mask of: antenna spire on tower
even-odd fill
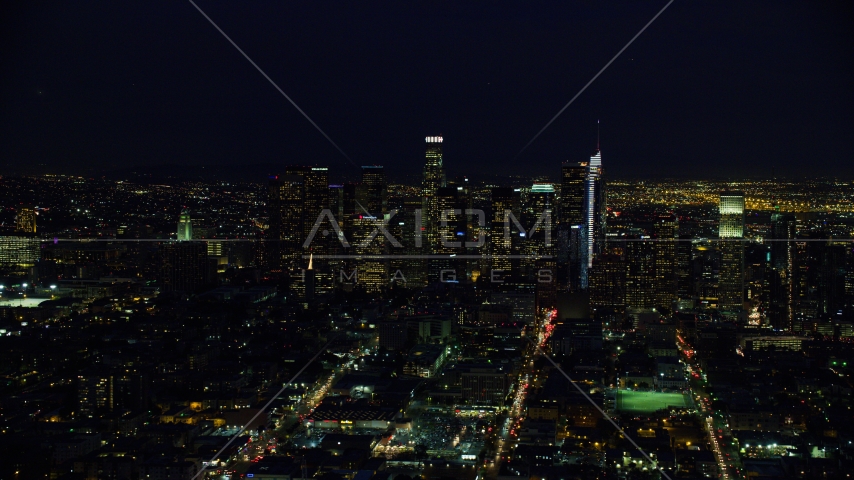
[[[601,150],[600,149],[600,139],[599,128],[600,120],[597,119],[597,151]]]

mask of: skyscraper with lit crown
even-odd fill
[[[722,192],[720,196],[719,215],[720,213],[719,232],[721,258],[719,288],[719,309],[723,312],[735,313],[742,309],[744,300],[744,246],[743,242],[745,221],[744,216],[744,194],[740,192]]]
[[[587,177],[585,209],[585,218],[587,250],[587,268],[591,268],[594,256],[602,252],[604,247],[606,210],[605,206],[604,183],[602,177],[602,165],[601,152],[597,146],[597,150],[590,158]],[[586,288],[587,284],[586,273],[582,279],[582,288]]]
[[[442,150],[443,136],[427,136],[426,140],[426,160],[423,175],[422,192],[423,204],[422,223],[424,227],[424,238],[429,252],[440,248],[438,240],[438,229],[440,217],[438,194],[439,188],[446,186],[446,179],[443,167],[443,155]]]

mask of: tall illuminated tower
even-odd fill
[[[439,188],[446,186],[446,179],[443,167],[443,159],[442,148],[443,136],[430,136],[426,139],[426,161],[423,173],[422,195],[423,201],[423,211],[422,215],[426,244],[431,252],[439,248],[438,235],[438,227],[440,219],[438,196]]]
[[[182,209],[179,219],[177,229],[177,241],[187,241],[192,240],[193,230],[192,226],[192,222],[190,213],[188,209]]]
[[[606,210],[605,205],[604,183],[602,177],[602,169],[601,152],[597,146],[595,154],[591,156],[587,175],[585,196],[585,232],[587,247],[586,257],[587,269],[592,268],[593,257],[602,252],[604,247]],[[581,284],[582,289],[587,289],[587,276],[586,272],[582,275]]]
[[[743,242],[745,221],[744,214],[744,194],[740,192],[722,192],[720,196],[720,207],[719,238],[721,242],[721,258],[719,288],[719,311],[734,313],[742,310],[744,298],[744,246]]]

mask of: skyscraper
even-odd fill
[[[496,272],[494,278],[500,278],[511,273],[513,265],[510,257],[513,245],[512,236],[520,233],[512,231],[514,226],[512,221],[506,226],[510,228],[509,235],[505,234],[505,215],[509,210],[517,219],[519,215],[519,193],[512,188],[502,187],[496,187],[491,190],[491,208],[489,238],[489,251],[491,259],[491,270]]]
[[[653,226],[653,230],[655,257],[655,306],[669,308],[677,298],[677,254],[676,249],[678,233],[678,222],[676,216],[672,214],[661,215],[657,218]]]
[[[296,166],[292,165],[285,168],[285,174],[303,178],[303,196],[300,224],[300,235],[296,239],[300,245],[294,253],[295,264],[292,273],[292,286],[298,287],[299,291],[305,291],[307,285],[296,285],[306,283],[311,275],[313,289],[320,294],[328,292],[333,288],[333,272],[329,261],[325,256],[330,254],[330,249],[338,240],[335,235],[325,235],[319,234],[312,238],[308,247],[304,247],[305,241],[311,237],[311,231],[324,209],[330,208],[330,195],[328,181],[328,168],[324,167]],[[314,260],[312,272],[307,273],[308,257],[312,255],[317,256]],[[328,224],[323,224],[322,229],[330,232]]]
[[[525,236],[520,253],[533,256],[528,260],[520,262],[521,271],[528,275],[537,277],[537,308],[545,308],[556,305],[557,293],[556,271],[557,267],[556,256],[557,251],[556,232],[556,199],[554,185],[549,183],[534,183],[531,188],[528,198],[528,204],[523,214],[522,226],[530,231],[539,221],[540,224],[530,237]]]
[[[22,233],[32,234],[36,233],[36,211],[34,207],[30,206],[23,206],[18,208],[18,211],[16,217],[16,228],[17,232]]]
[[[628,238],[625,247],[627,267],[625,284],[626,306],[635,309],[650,309],[656,306],[655,287],[656,283],[655,268],[655,244],[646,237]]]
[[[443,159],[442,148],[443,136],[430,136],[425,139],[427,145],[426,150],[426,161],[423,173],[422,193],[423,203],[423,212],[424,240],[428,248],[428,253],[439,247],[438,242],[439,209],[437,193],[438,189],[446,185],[446,179],[443,167]]]
[[[302,266],[296,261],[301,257],[302,246],[306,238],[303,220],[305,208],[305,180],[303,176],[297,175],[278,175],[271,178],[269,182],[268,208],[269,212],[269,234],[267,239],[271,255],[270,263],[275,269],[288,270]]]
[[[358,213],[351,216],[353,227],[353,252],[361,257],[356,258],[355,266],[357,270],[358,279],[357,283],[368,292],[379,292],[389,284],[390,279],[388,270],[389,266],[388,260],[385,255],[389,246],[387,240],[383,234],[377,234],[372,240],[369,236],[376,232],[376,225],[382,222],[387,213],[387,183],[384,171],[382,166],[362,166],[362,181],[357,190],[356,206]]]
[[[606,214],[604,184],[602,176],[602,169],[601,152],[598,147],[595,154],[591,156],[588,168],[586,191],[585,212],[587,251],[587,268],[591,267],[594,256],[602,252],[604,247]],[[582,278],[582,288],[586,288],[586,274]]]
[[[625,311],[626,303],[626,280],[627,270],[626,259],[621,253],[611,252],[596,256],[590,275],[590,301],[592,309],[598,312],[609,311],[616,313],[621,313]]]
[[[383,166],[362,166],[362,175],[360,189],[359,201],[366,210],[370,216],[374,216],[381,219],[388,212],[387,201],[387,181]],[[366,214],[364,211],[360,213]]]
[[[793,314],[792,308],[793,300],[793,276],[795,261],[795,248],[796,220],[794,215],[777,211],[771,215],[770,250],[770,265],[772,274],[770,281],[770,304],[767,310],[767,315],[773,328],[789,331],[792,329]]]
[[[428,279],[430,283],[438,281],[442,278],[442,271],[453,271],[458,281],[465,278],[466,262],[453,257],[466,253],[464,244],[467,238],[467,225],[465,212],[467,200],[463,187],[451,186],[445,186],[438,189],[436,194],[439,216],[437,220],[438,225],[436,245],[432,250],[433,254],[440,257],[430,259],[428,263],[429,267]],[[451,277],[445,276],[446,279]]]
[[[177,227],[177,241],[188,241],[193,239],[193,228],[191,214],[187,208],[181,210]]]
[[[403,249],[396,249],[390,260],[390,275],[393,281],[399,282],[404,286],[410,288],[421,288],[427,284],[427,261],[419,243],[415,229],[419,227],[416,217],[416,212],[422,209],[422,197],[405,197],[394,207],[400,211],[390,223],[389,229],[395,237],[400,239]]]
[[[375,235],[372,239],[370,235],[375,234],[377,218],[372,216],[362,215],[353,215],[352,220],[352,236],[350,240],[353,246],[352,251],[356,256],[354,264],[356,272],[356,284],[369,293],[381,292],[391,282],[388,270],[388,261],[385,257],[386,251],[386,238],[381,234]]]
[[[566,163],[562,166],[561,181],[560,203],[557,216],[557,265],[558,271],[557,275],[558,287],[559,291],[577,291],[581,289],[581,280],[587,271],[587,261],[586,257],[587,245],[585,237],[585,207],[586,197],[585,193],[587,180],[588,166],[585,161],[575,163]]]
[[[743,242],[744,234],[744,194],[740,192],[723,192],[720,196],[720,202],[719,211],[720,215],[719,230],[721,257],[719,288],[719,308],[722,312],[733,313],[739,312],[743,308],[744,296],[744,246]]]
[[[313,226],[323,209],[329,208],[328,175],[328,168],[324,167],[319,167],[299,166],[293,165],[285,167],[285,174],[288,175],[302,177],[304,193],[302,215],[301,230],[305,240],[308,237]],[[314,250],[315,246],[313,242],[311,248]]]

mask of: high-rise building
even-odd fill
[[[720,242],[705,240],[692,242],[692,274],[695,279],[693,290],[698,302],[698,306],[705,309],[718,309],[720,297],[719,291],[721,267]]]
[[[35,234],[36,232],[36,220],[37,216],[35,208],[31,206],[23,206],[18,209],[16,217],[16,229],[18,233]]]
[[[559,222],[562,224],[573,225],[581,225],[584,223],[585,187],[585,183],[587,179],[588,165],[585,161],[576,163],[566,163],[562,165],[561,177],[561,193],[559,215]]]
[[[735,313],[742,310],[744,299],[744,218],[744,194],[740,192],[721,192],[719,211],[720,215],[719,232],[721,255],[718,308],[723,312]]]
[[[389,263],[386,257],[386,238],[381,234],[375,235],[378,218],[365,215],[355,215],[351,218],[353,235],[349,238],[352,243],[352,253],[355,255],[353,265],[357,275],[356,284],[367,292],[374,293],[383,291],[390,284],[390,278],[388,270]]]
[[[603,251],[606,231],[606,221],[605,188],[602,168],[601,151],[597,148],[595,153],[590,159],[586,183],[585,216],[587,251],[587,268],[591,267],[594,256]],[[586,288],[586,276],[582,276],[582,288]]]
[[[521,273],[537,277],[537,308],[546,308],[555,306],[558,291],[556,278],[557,274],[557,247],[556,230],[557,203],[554,185],[549,183],[535,183],[529,192],[527,206],[523,213],[522,226],[530,231],[534,226],[539,225],[530,237],[524,236],[520,251],[524,255],[530,255],[529,260],[520,262],[520,269]]]
[[[303,197],[300,218],[296,218],[297,212],[294,212],[295,218],[288,222],[294,225],[299,222],[299,236],[292,239],[293,243],[290,247],[292,288],[305,299],[302,293],[306,291],[308,278],[311,277],[312,287],[318,294],[331,291],[333,287],[333,263],[326,257],[339,241],[336,235],[328,233],[335,231],[329,223],[322,223],[319,231],[312,237],[311,233],[318,220],[322,218],[324,222],[332,221],[322,215],[324,209],[330,209],[330,195],[328,177],[328,168],[292,165],[285,168],[285,175],[302,178]],[[306,272],[310,256],[314,256],[312,272]],[[322,231],[328,232],[323,236]]]
[[[770,245],[770,265],[771,271],[770,286],[770,301],[766,312],[771,326],[777,329],[789,331],[792,329],[793,314],[792,310],[793,296],[793,279],[796,227],[796,220],[794,215],[777,212],[771,215],[771,230],[768,238]]]
[[[674,214],[660,215],[653,225],[653,241],[655,253],[655,306],[670,308],[671,304],[678,298],[677,293],[678,284],[677,277],[677,254],[676,249],[678,237],[678,220]]]
[[[390,221],[389,229],[396,238],[400,239],[402,248],[390,250],[394,253],[390,257],[390,275],[392,281],[408,288],[421,288],[427,284],[427,260],[424,255],[425,251],[421,247],[424,241],[423,237],[419,239],[420,229],[416,215],[422,208],[422,197],[408,197],[403,199],[400,204],[394,207],[400,212]]]
[[[557,218],[557,251],[558,259],[557,288],[561,291],[576,291],[581,289],[581,278],[587,275],[587,261],[586,257],[587,245],[585,237],[585,207],[588,166],[586,162],[566,163],[562,166],[561,177],[560,202]]]
[[[683,234],[678,237],[676,245],[676,253],[677,298],[681,300],[686,300],[690,299],[694,296],[693,267],[693,245],[692,236],[688,234]]]
[[[442,150],[443,136],[430,136],[426,139],[426,161],[423,173],[422,193],[423,203],[423,211],[422,215],[424,230],[424,238],[425,244],[430,252],[439,247],[438,243],[439,209],[437,193],[439,188],[446,186],[446,179],[443,167],[443,155]]]
[[[181,210],[177,227],[177,241],[188,241],[193,239],[193,228],[191,214],[187,208]]]
[[[302,266],[297,261],[301,256],[302,246],[306,238],[303,220],[305,208],[305,180],[303,176],[297,175],[277,175],[269,179],[268,209],[269,213],[269,233],[267,239],[270,249],[270,263],[272,267],[285,271]]]
[[[359,201],[367,211],[362,213],[381,218],[388,212],[387,203],[387,181],[383,166],[362,166],[362,175],[360,189],[360,197]]]
[[[656,306],[656,286],[655,263],[656,255],[655,243],[650,241],[648,237],[628,238],[625,247],[627,267],[626,278],[626,306],[635,309],[650,309]]]
[[[29,236],[0,236],[0,267],[25,269],[34,266],[40,257],[40,250],[38,240]]]
[[[491,261],[491,270],[495,272],[494,277],[499,278],[510,274],[513,267],[512,257],[513,235],[518,236],[520,232],[516,231],[512,221],[507,220],[508,211],[519,219],[519,192],[512,188],[502,187],[496,187],[491,190],[491,213],[489,217],[489,250]]]
[[[294,166],[288,166],[284,169],[286,175],[303,177],[303,206],[301,214],[301,229],[303,237],[303,242],[308,238],[312,229],[323,209],[329,208],[329,201],[328,168],[324,167]],[[313,253],[322,253],[324,242],[311,242],[310,248]],[[305,256],[309,252],[303,252]]]
[[[192,241],[166,242],[160,245],[160,267],[159,278],[163,291],[179,293],[194,293],[209,284],[210,279],[210,271],[207,253],[207,243],[203,241]]]
[[[805,320],[813,320],[817,316],[818,302],[816,292],[818,287],[814,273],[815,267],[814,249],[810,247],[813,242],[806,238],[800,238],[795,241],[794,246],[792,281],[792,304],[793,328],[799,323]]]
[[[465,277],[466,267],[466,261],[455,257],[465,253],[465,243],[467,239],[467,218],[465,214],[467,207],[467,197],[463,187],[451,186],[438,188],[436,196],[439,215],[438,219],[437,244],[432,250],[432,256],[429,261],[428,279],[431,284],[443,278],[451,278],[447,274],[451,271],[457,280],[461,280]],[[444,270],[447,275],[441,275]]]
[[[627,270],[626,259],[621,253],[613,252],[597,256],[590,271],[590,298],[591,308],[597,312],[605,310],[620,313],[625,311],[626,303],[626,278]]]
[[[851,248],[850,242],[845,240],[830,240],[826,242],[813,242],[813,246],[817,251],[818,268],[816,269],[818,290],[818,314],[826,319],[843,314],[843,310],[852,304],[846,298],[846,291],[845,284],[848,265],[847,250]]]

